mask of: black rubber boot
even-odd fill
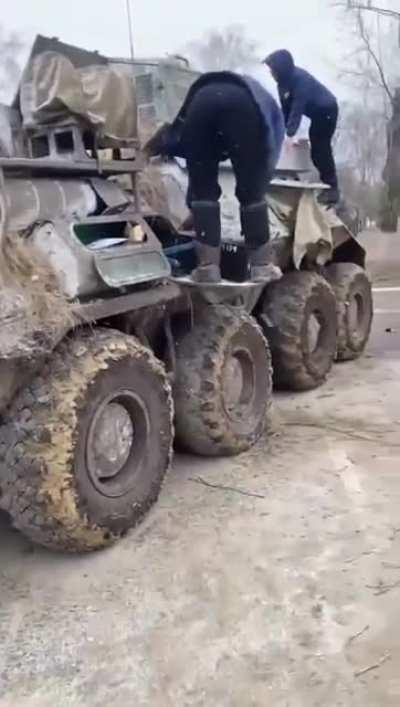
[[[196,250],[198,262],[198,266],[193,270],[191,276],[194,281],[201,283],[208,283],[213,284],[221,282],[220,261],[220,247],[216,247],[210,246],[204,243],[198,242],[196,245]]]
[[[220,206],[218,202],[207,202],[192,202],[191,207],[193,218],[194,226],[197,238],[196,249],[198,261],[198,265],[192,273],[192,279],[200,283],[217,283],[221,281],[220,262],[221,227]]]
[[[254,282],[268,282],[279,279],[283,276],[281,270],[271,262],[269,243],[270,232],[269,227],[268,208],[266,202],[261,202],[244,207],[241,207],[241,221],[242,229],[245,239],[250,269],[250,279]]]
[[[269,244],[265,243],[257,248],[248,250],[248,254],[250,269],[250,278],[252,282],[269,282],[279,280],[282,276],[282,272],[280,268],[274,265],[271,261]]]

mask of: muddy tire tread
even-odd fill
[[[327,278],[335,292],[337,304],[337,361],[347,361],[354,360],[360,357],[364,351],[369,339],[371,330],[373,317],[372,288],[370,279],[364,269],[357,265],[352,263],[334,263],[327,268]],[[349,292],[353,286],[357,284],[358,281],[369,287],[371,292],[371,317],[364,338],[359,342],[356,345],[349,340],[347,322],[347,304]]]
[[[23,390],[3,417],[0,426],[0,507],[10,515],[14,526],[34,542],[52,549],[73,552],[85,552],[104,547],[116,541],[123,533],[115,534],[90,522],[77,497],[72,476],[67,471],[69,458],[65,457],[57,470],[58,486],[50,493],[48,489],[49,467],[41,451],[50,448],[69,434],[71,416],[75,412],[70,408],[76,404],[77,386],[82,397],[93,379],[93,372],[108,367],[109,363],[125,356],[133,356],[146,361],[160,382],[171,427],[171,438],[162,441],[168,448],[165,453],[168,460],[166,468],[161,470],[163,478],[170,464],[172,455],[173,406],[170,386],[163,366],[150,351],[135,339],[110,329],[96,328],[82,331],[64,341],[53,353],[38,376]],[[160,488],[156,485],[153,496],[149,499],[148,508],[156,501]],[[55,406],[55,384],[59,385],[59,392]],[[67,395],[72,392],[69,405]]]
[[[264,330],[270,343],[274,373],[274,383],[277,388],[296,391],[306,391],[316,388],[324,383],[334,361],[336,350],[336,343],[333,329],[335,325],[335,311],[336,307],[334,293],[328,282],[319,274],[307,271],[296,271],[285,274],[282,279],[268,286],[264,295],[261,311],[261,321],[265,326]],[[319,369],[312,365],[308,359],[303,353],[302,340],[302,330],[303,314],[306,303],[311,296],[328,300],[331,312],[333,339],[324,363]]]
[[[218,306],[208,308],[208,317],[202,322],[198,323],[179,343],[177,349],[177,373],[174,388],[174,399],[176,414],[175,425],[177,441],[181,449],[204,456],[233,456],[248,450],[254,444],[264,431],[272,401],[272,374],[271,357],[268,344],[260,327],[253,317],[242,311],[228,306]],[[218,402],[221,385],[221,376],[214,376],[213,371],[222,371],[223,357],[220,345],[229,340],[233,332],[240,329],[243,325],[252,327],[262,339],[269,383],[265,399],[265,414],[257,429],[253,433],[240,435],[228,428],[221,416]]]

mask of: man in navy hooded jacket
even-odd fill
[[[332,139],[336,129],[338,118],[338,105],[335,96],[323,85],[308,72],[296,66],[290,52],[286,50],[279,50],[269,55],[265,61],[277,83],[288,136],[293,137],[298,132],[303,114],[311,119],[310,133],[311,151],[312,159],[320,174],[321,180],[330,187],[329,191],[323,192],[319,200],[330,204],[335,203],[339,200],[338,181],[332,147]]]
[[[186,159],[189,178],[187,201],[192,213],[197,242],[198,267],[192,274],[193,279],[203,282],[218,282],[220,278],[220,258],[221,224],[219,199],[221,194],[218,178],[219,163],[230,158],[236,178],[236,195],[240,203],[241,223],[250,265],[250,278],[255,281],[264,281],[280,278],[281,271],[270,262],[268,245],[269,237],[269,220],[265,195],[279,158],[285,132],[282,112],[271,94],[259,83],[250,77],[228,72],[213,72],[204,74],[193,84],[174,122],[163,126],[147,144],[145,150],[149,156],[162,155],[169,157],[182,157]]]

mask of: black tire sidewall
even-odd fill
[[[337,361],[354,360],[362,354],[369,340],[373,318],[373,302],[371,281],[364,269],[353,263],[334,263],[326,269],[327,279],[335,292],[337,303],[337,334],[338,338],[337,355]],[[355,330],[351,328],[350,309],[352,299],[358,294],[361,298],[364,310],[362,325]]]
[[[165,473],[168,467],[172,430],[171,417],[162,380],[150,368],[144,360],[127,357],[110,363],[108,368],[97,373],[86,390],[86,395],[79,402],[77,413],[77,427],[75,431],[74,482],[76,489],[77,503],[81,512],[86,514],[91,523],[106,527],[115,532],[119,532],[131,526],[147,511],[157,498]],[[143,460],[138,469],[134,459],[128,459],[129,468],[136,477],[133,484],[125,494],[115,497],[105,496],[96,487],[92,481],[88,472],[86,458],[86,445],[91,422],[98,405],[109,395],[120,390],[131,390],[140,400],[146,411],[149,422],[146,450],[143,451]]]
[[[301,339],[302,355],[305,368],[308,374],[316,381],[324,379],[331,369],[336,349],[336,311],[334,299],[328,301],[322,288],[320,294],[316,293],[309,297],[304,308],[304,315],[301,330]],[[310,351],[308,330],[310,318],[315,312],[319,313],[321,330],[317,347],[314,351]]]
[[[202,311],[198,322],[191,331],[184,336],[177,346],[177,365],[174,389],[177,443],[182,450],[205,456],[233,456],[249,449],[263,432],[272,395],[272,376],[271,359],[268,344],[255,320],[243,312],[223,306],[211,306]],[[246,419],[235,420],[228,414],[222,389],[224,369],[232,350],[244,350],[252,363],[254,386],[254,398],[246,413]]]
[[[343,328],[342,332],[344,339],[342,343],[344,347],[356,355],[360,354],[364,350],[370,334],[373,307],[372,302],[371,287],[368,279],[363,273],[359,273],[350,284],[347,292],[346,301],[338,303],[342,309],[340,323]],[[350,325],[349,308],[347,304],[358,295],[362,300],[364,311],[362,322],[362,326],[356,329],[352,329]]]
[[[266,365],[265,344],[259,330],[247,322],[243,322],[228,342],[221,346],[221,358],[223,362],[222,369],[231,355],[238,350],[244,351],[252,362],[254,393],[252,402],[244,409],[240,419],[230,416],[227,411],[222,390],[218,396],[219,410],[224,426],[238,439],[246,439],[257,435],[265,420],[265,400],[271,392],[270,375],[270,367]],[[219,376],[221,372],[216,370],[214,376]]]
[[[300,271],[293,271],[284,275],[282,279],[266,288],[261,305],[260,319],[271,348],[275,387],[283,390],[306,391],[317,387],[322,384],[333,365],[337,347],[336,300],[332,288],[324,278],[314,272]],[[323,327],[316,350],[310,351],[308,328],[310,317],[315,310],[319,313],[318,320]]]

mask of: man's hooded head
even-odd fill
[[[280,84],[287,84],[291,79],[294,73],[295,65],[292,54],[287,50],[278,50],[269,55],[264,61],[264,62],[270,69],[276,81]]]

